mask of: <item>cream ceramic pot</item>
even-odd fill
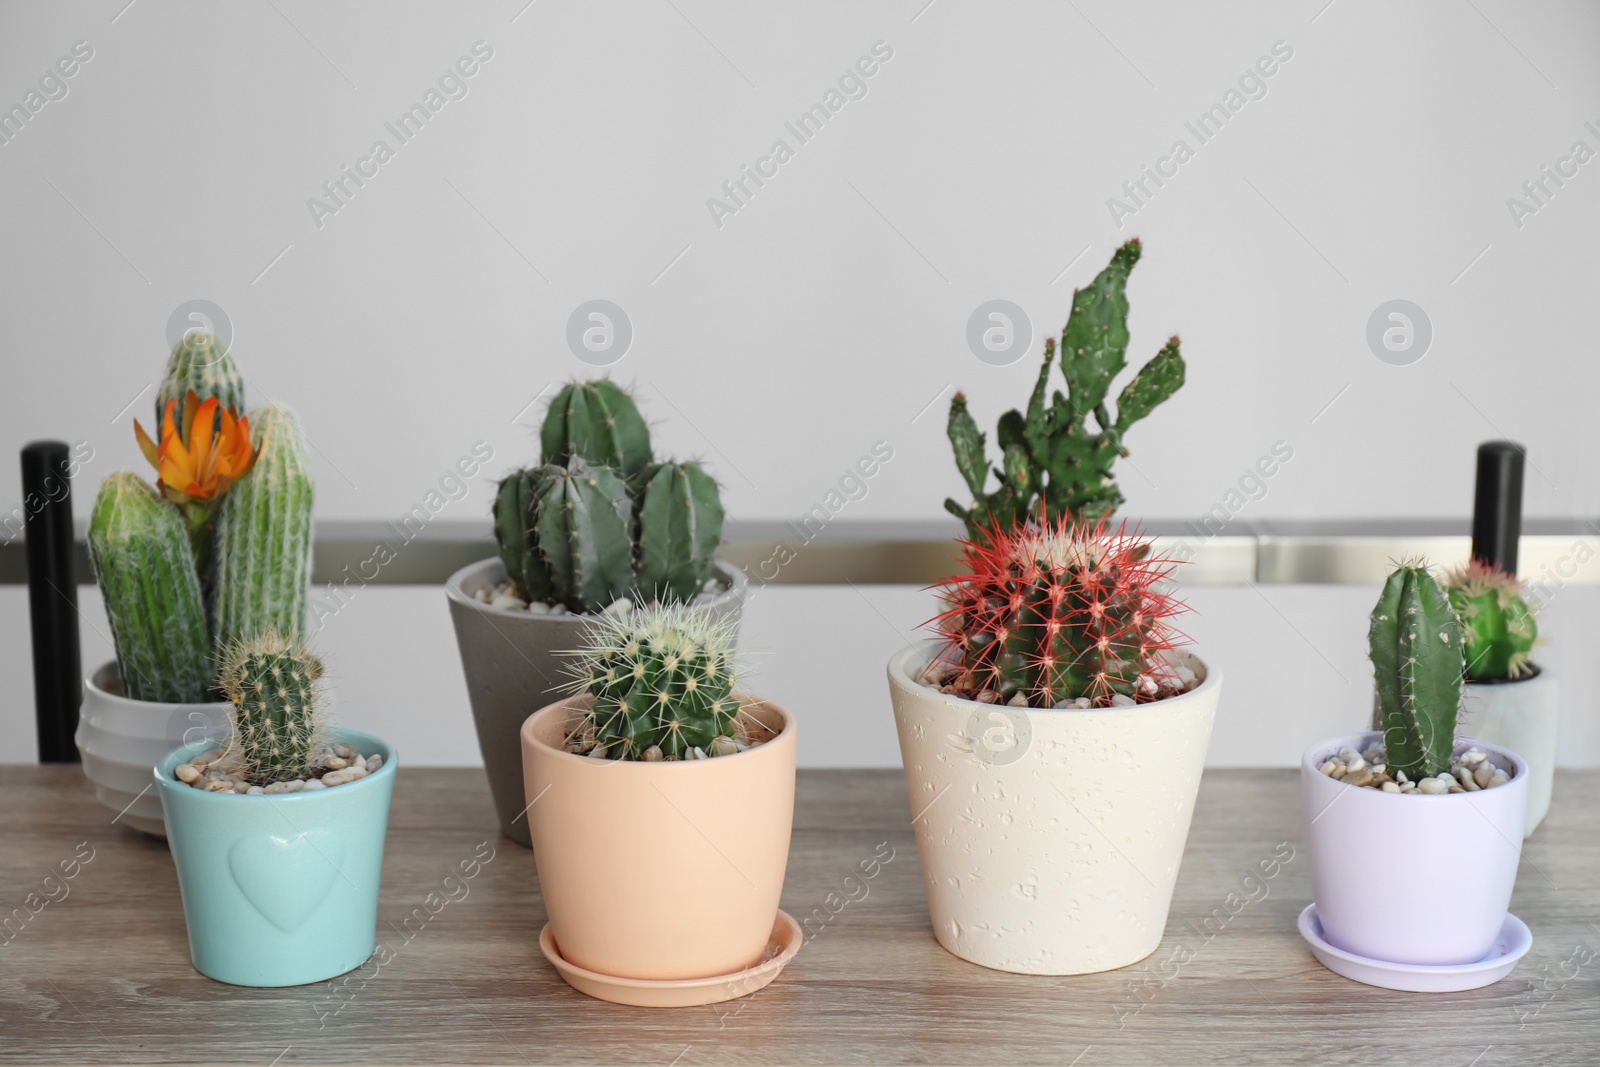
[[[1195,689],[1176,697],[1126,708],[1057,711],[986,705],[942,694],[916,680],[937,645],[927,641],[907,647],[889,661],[888,675],[932,923],[938,943],[956,955],[987,967],[1021,973],[1064,975],[1103,971],[1133,964],[1160,944],[1185,843],[1220,692],[1221,674],[1186,652],[1174,657],[1202,680]]]
[[[526,719],[521,730],[528,821],[542,894],[561,958],[584,969],[619,978],[665,980],[707,978],[735,973],[757,962],[774,927],[787,864],[794,803],[796,725],[783,708],[742,695],[745,715],[766,727],[771,739],[745,752],[703,760],[650,762],[595,759],[566,752],[561,746],[579,712],[591,698],[583,696],[549,705]]]

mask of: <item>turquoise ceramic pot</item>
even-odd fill
[[[333,736],[365,755],[381,754],[384,761],[378,772],[350,783],[308,793],[245,795],[202,792],[173,778],[175,766],[206,751],[215,742],[199,741],[173,750],[154,767],[154,775],[162,800],[167,836],[177,869],[193,964],[204,976],[241,986],[276,987],[320,982],[359,967],[373,953],[383,849],[397,762],[395,751],[380,739],[361,732],[339,729]]]

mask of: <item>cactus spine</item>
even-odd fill
[[[168,399],[175,401],[174,419],[181,427],[188,391],[193,390],[200,402],[216,396],[220,406],[238,413],[245,411],[245,393],[243,381],[232,356],[213,333],[195,331],[185,334],[171,354],[155,397],[155,423],[160,428]]]
[[[212,552],[213,578],[209,585],[214,601],[213,619],[218,647],[226,648],[255,631],[273,630],[289,639],[303,634],[312,557],[312,523],[313,485],[295,415],[286,409],[271,404],[249,415],[251,443],[260,450],[251,472],[225,495],[216,527]]]
[[[1463,643],[1459,620],[1447,597],[1419,559],[1402,563],[1389,577],[1370,618],[1369,639],[1379,713],[1389,765],[1414,781],[1448,771],[1459,707],[1463,665]]]
[[[211,672],[211,651],[200,588],[189,537],[179,512],[136,474],[118,471],[103,480],[89,519],[87,537],[90,556],[110,622],[125,694],[135,700],[193,704],[205,700]]]
[[[518,597],[561,604],[576,612],[600,610],[616,599],[630,597],[674,602],[691,600],[711,577],[714,553],[721,539],[723,510],[715,480],[696,463],[656,462],[650,450],[648,429],[629,395],[607,379],[566,386],[550,405],[541,430],[542,465],[511,472],[499,483],[493,508],[495,535],[501,560]]]
[[[594,694],[579,733],[593,754],[628,760],[688,758],[696,747],[708,756],[733,752],[740,703],[732,694],[734,681],[733,648],[736,626],[728,621],[713,621],[706,612],[681,605],[660,605],[599,617],[586,629],[583,648],[572,653],[570,691]]]
[[[1127,277],[1142,253],[1136,238],[1122,245],[1088,288],[1076,291],[1060,345],[1060,368],[1069,388],[1066,396],[1057,390],[1046,405],[1051,364],[1058,350],[1053,339],[1046,340],[1044,360],[1025,414],[1013,409],[1000,418],[996,436],[1002,463],[993,469],[1000,483],[993,493],[985,491],[989,470],[985,435],[978,430],[962,393],[956,393],[950,408],[948,432],[959,471],[974,499],[968,508],[948,498],[944,507],[965,522],[969,538],[976,539],[993,527],[1009,529],[1034,517],[1042,500],[1046,519],[1053,522],[1062,516],[1089,522],[1112,515],[1124,499],[1112,475],[1115,459],[1128,454],[1123,442],[1126,432],[1182,386],[1186,372],[1176,335],[1130,380],[1119,395],[1115,418],[1106,405],[1111,384],[1126,365],[1128,303],[1125,294]],[[1093,414],[1097,429],[1088,428],[1088,415]]]
[[[324,739],[325,721],[319,683],[324,666],[299,640],[268,630],[228,647],[220,669],[220,684],[226,698],[234,705],[228,750],[239,757],[245,776],[258,786],[303,777],[310,773],[313,755]]]
[[[1103,519],[1089,527],[1063,518],[1016,528],[989,527],[981,537],[961,542],[968,572],[947,581],[942,596],[948,608],[933,621],[946,643],[941,657],[952,691],[963,698],[1006,704],[1020,695],[1030,707],[1054,708],[1063,702],[1086,699],[1091,706],[1108,706],[1118,695],[1137,701],[1155,699],[1178,687],[1177,676],[1163,653],[1180,643],[1168,620],[1185,607],[1159,587],[1174,567],[1172,561],[1149,557],[1150,543],[1122,529],[1109,533]]]
[[[1470,681],[1495,681],[1515,679],[1533,673],[1529,655],[1538,637],[1537,623],[1521,592],[1521,583],[1514,577],[1475,558],[1447,574],[1444,587],[1461,620],[1465,651],[1465,674]]]

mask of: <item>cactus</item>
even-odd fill
[[[1516,577],[1477,559],[1473,560],[1447,573],[1443,586],[1461,621],[1465,652],[1465,675],[1470,681],[1497,681],[1521,678],[1533,672],[1529,655],[1538,637],[1537,623],[1531,610],[1521,595],[1522,586]]]
[[[948,498],[944,507],[965,522],[969,539],[977,540],[993,528],[1010,529],[1036,515],[1040,501],[1049,523],[1063,516],[1090,523],[1111,515],[1124,499],[1112,475],[1115,459],[1129,455],[1122,442],[1127,431],[1184,384],[1185,368],[1176,335],[1122,388],[1113,419],[1106,402],[1111,385],[1126,364],[1125,353],[1128,342],[1126,280],[1142,251],[1136,238],[1121,246],[1089,288],[1076,291],[1060,345],[1060,368],[1069,388],[1066,396],[1057,390],[1046,405],[1051,366],[1058,349],[1053,339],[1046,339],[1044,360],[1025,414],[1013,409],[1000,418],[995,441],[1001,451],[1001,464],[993,470],[1000,483],[994,492],[985,492],[989,469],[985,435],[980,432],[960,391],[953,398],[947,425],[957,467],[974,499],[968,508]],[[1086,422],[1092,413],[1097,427],[1092,432]]]
[[[177,425],[182,426],[187,394],[192,390],[201,402],[216,396],[220,408],[230,409],[237,414],[245,410],[245,389],[233,358],[213,333],[194,331],[185,334],[173,350],[155,397],[155,422],[160,427],[168,400],[175,401]]]
[[[326,725],[319,683],[324,667],[299,639],[265,630],[226,649],[219,673],[222,692],[233,705],[228,752],[238,757],[246,779],[259,786],[303,777],[312,772],[313,755],[325,739]]]
[[[594,464],[618,469],[630,481],[652,461],[649,430],[630,395],[607,379],[565,385],[549,406],[541,428],[542,463],[565,465],[576,455]]]
[[[270,404],[249,415],[251,444],[259,451],[251,472],[225,494],[215,529],[208,586],[217,645],[225,649],[256,630],[273,630],[289,639],[303,634],[312,557],[312,517],[313,488],[306,455],[295,417],[288,409]]]
[[[1421,560],[1407,560],[1392,572],[1370,617],[1369,642],[1376,686],[1378,710],[1390,767],[1405,773],[1413,782],[1448,771],[1459,708],[1463,666],[1462,630],[1454,608]]]
[[[733,657],[736,623],[713,619],[706,611],[679,605],[657,605],[599,617],[585,631],[583,648],[565,654],[571,657],[569,691],[594,695],[577,733],[590,754],[625,760],[692,758],[695,749],[708,756],[737,751],[739,702],[732,692],[735,679]]]
[[[672,602],[691,601],[711,576],[714,553],[720,541],[724,513],[715,480],[695,462],[656,462],[650,451],[648,430],[629,396],[607,379],[569,385],[552,401],[540,434],[544,464],[512,472],[500,481],[492,508],[499,555],[516,594],[526,600],[565,604],[573,612],[596,611],[625,596]]]
[[[137,475],[118,471],[103,480],[86,528],[89,552],[110,623],[125,695],[134,700],[192,704],[206,700],[212,660],[201,592],[189,537],[180,513]]]
[[[1010,703],[1019,696],[1031,707],[1052,708],[1085,698],[1090,706],[1109,706],[1120,696],[1137,702],[1157,699],[1182,686],[1166,654],[1182,641],[1168,620],[1185,609],[1177,599],[1159,588],[1174,568],[1173,561],[1151,556],[1149,542],[1122,527],[1110,533],[1104,518],[1089,526],[1061,516],[1010,527],[992,526],[961,542],[967,572],[944,582],[942,597],[947,609],[930,623],[943,635],[944,645],[936,664],[955,695],[987,703]]]

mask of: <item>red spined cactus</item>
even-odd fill
[[[1075,524],[1064,516],[1054,521],[1041,519],[1009,528],[998,524],[961,543],[966,571],[940,584],[946,610],[929,622],[945,639],[935,667],[956,695],[983,702],[1012,703],[1019,694],[1031,707],[1050,708],[1085,697],[1095,707],[1110,706],[1118,695],[1138,702],[1157,699],[1183,687],[1166,652],[1188,642],[1169,621],[1188,608],[1163,587],[1178,561],[1151,555],[1151,542],[1122,523],[1112,532],[1103,518],[1092,524]]]

